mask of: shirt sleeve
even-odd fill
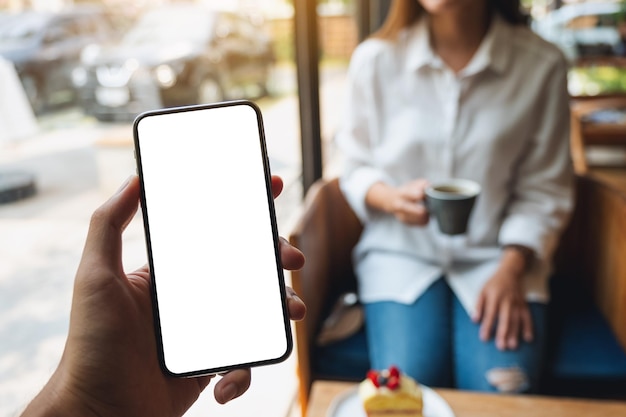
[[[361,222],[368,222],[376,213],[368,207],[365,201],[366,194],[373,184],[380,181],[385,182],[391,182],[387,174],[376,166],[373,149],[377,141],[378,119],[379,111],[376,107],[377,90],[374,79],[377,51],[381,45],[380,41],[370,40],[358,46],[353,55],[349,67],[346,85],[346,99],[342,124],[335,139],[342,156],[343,172],[340,178],[340,186],[348,202]]]
[[[569,146],[570,123],[569,96],[567,89],[567,66],[563,58],[554,65],[546,78],[544,89],[545,93],[542,97],[543,106],[539,106],[538,116],[539,120],[531,145],[520,162],[511,200],[503,223],[500,230],[499,241],[500,245],[517,244],[531,248],[539,259],[548,259],[556,247],[559,237],[569,218],[573,205],[574,178]]]

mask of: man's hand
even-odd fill
[[[68,338],[60,364],[46,386],[24,412],[23,416],[47,415],[116,416],[181,416],[195,401],[213,377],[183,378],[168,377],[162,371],[158,363],[150,290],[150,274],[146,266],[128,274],[124,272],[122,262],[122,232],[137,212],[139,197],[139,180],[133,176],[115,195],[94,212],[75,282]],[[214,394],[217,402],[224,403],[243,394],[250,386],[250,369],[230,371],[215,385]],[[304,255],[281,238],[280,247],[282,264],[285,269],[298,269],[304,264]],[[289,314],[292,319],[298,320],[304,318],[306,307],[291,288],[287,288]],[[279,177],[272,177],[272,186],[274,198],[280,194],[283,184]]]

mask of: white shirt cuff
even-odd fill
[[[372,167],[361,167],[346,176],[340,177],[340,187],[346,197],[349,204],[359,219],[364,223],[370,221],[374,213],[367,205],[365,200],[367,193],[374,183],[381,182],[391,183],[384,172]]]

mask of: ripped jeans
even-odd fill
[[[520,338],[517,350],[498,351],[493,337],[486,343],[479,339],[479,324],[472,321],[444,279],[439,279],[410,306],[394,302],[377,302],[365,304],[366,327],[371,365],[372,369],[383,369],[395,365],[424,385],[435,387],[454,387],[458,389],[514,393],[532,393],[537,391],[543,363],[546,323],[546,304],[529,303],[533,323],[534,339],[530,344]]]

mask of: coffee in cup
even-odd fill
[[[450,179],[432,184],[425,189],[427,207],[436,220],[441,232],[448,235],[456,235],[465,233],[467,230],[468,221],[476,199],[482,189],[479,184],[473,181],[464,179]]]

